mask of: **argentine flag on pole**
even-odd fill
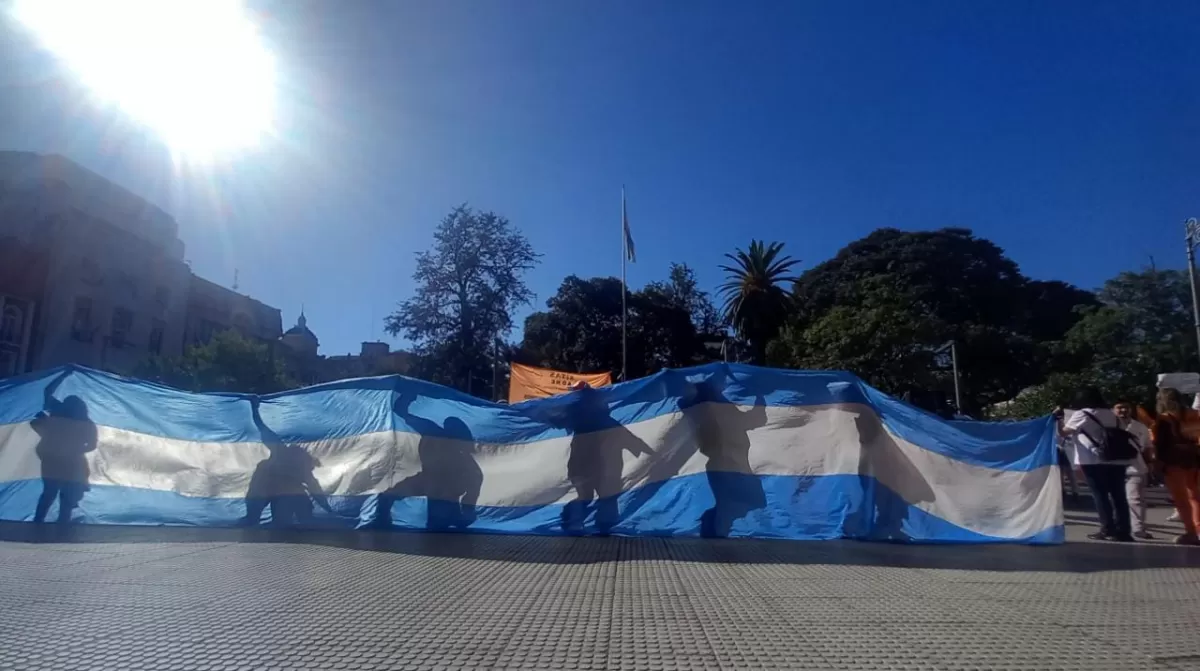
[[[636,262],[635,248],[629,224],[625,202],[624,189],[622,191],[622,214],[626,259],[631,262]]]

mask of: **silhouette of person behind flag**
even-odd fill
[[[767,420],[765,399],[761,394],[756,396],[753,407],[743,411],[725,399],[722,392],[712,380],[704,380],[693,387],[691,402],[698,404],[688,414],[693,420],[700,452],[707,457],[706,476],[714,498],[714,505],[701,516],[701,535],[705,537],[725,537],[729,535],[733,523],[750,512],[766,507],[766,500],[761,481],[752,471],[749,460],[750,439],[749,432],[766,424]]]
[[[90,471],[86,455],[97,448],[97,428],[90,419],[86,403],[78,396],[72,395],[58,401],[53,394],[71,372],[67,372],[48,385],[44,394],[44,410],[31,423],[32,429],[41,437],[35,451],[40,460],[43,488],[35,509],[34,522],[42,523],[56,498],[59,504],[57,523],[70,522],[72,511],[78,506],[87,490]]]
[[[595,531],[600,535],[608,535],[619,520],[618,495],[622,493],[623,451],[629,451],[632,455],[653,454],[649,446],[613,417],[602,394],[582,381],[572,387],[576,395],[572,403],[566,408],[565,423],[572,433],[567,469],[568,478],[576,492],[576,499],[565,505],[561,516],[563,529],[573,533],[581,533],[589,511],[594,510]]]
[[[418,448],[421,471],[403,480],[379,495],[374,526],[384,528],[391,527],[391,508],[397,499],[412,496],[425,496],[427,509],[426,529],[433,531],[468,528],[476,519],[476,506],[484,474],[475,459],[473,438],[467,425],[458,417],[447,417],[440,428],[434,421],[411,414],[410,408],[415,396],[401,393],[394,405],[394,412],[421,436]]]
[[[263,422],[260,412],[260,399],[254,397],[250,400],[253,420],[270,455],[258,464],[251,478],[246,499],[246,516],[241,520],[241,524],[250,526],[258,524],[265,509],[271,507],[271,524],[281,526],[308,525],[313,521],[312,506],[314,501],[329,513],[335,514],[313,473],[321,463],[300,446],[287,444]]]

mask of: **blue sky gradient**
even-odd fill
[[[278,133],[257,149],[205,168],[174,165],[157,137],[112,110],[95,107],[57,62],[12,24],[0,26],[0,148],[61,153],[151,199],[176,217],[195,272],[228,286],[238,268],[242,291],[282,309],[287,327],[303,305],[326,354],[357,351],[359,341],[381,338],[383,316],[410,292],[414,253],[427,248],[438,219],[460,202],[502,213],[525,232],[545,259],[528,278],[541,306],[566,274],[617,275],[620,261],[620,187],[625,183],[639,262],[628,270],[632,287],[665,277],[670,261],[688,262],[710,290],[720,282],[721,255],[756,238],[782,241],[806,269],[881,225],[913,230],[963,225],[996,242],[1033,278],[1066,280],[1091,289],[1125,268],[1183,266],[1182,220],[1200,214],[1200,2],[1023,2],[533,2],[512,0],[427,2],[256,1],[284,79]]]

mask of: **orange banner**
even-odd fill
[[[593,387],[607,386],[611,384],[611,373],[578,374],[528,366],[516,363],[511,363],[509,404],[527,400],[547,397],[568,392],[576,382],[583,381]]]

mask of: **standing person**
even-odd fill
[[[1110,430],[1120,433],[1119,422],[1099,391],[1093,387],[1086,387],[1078,393],[1073,404],[1074,410],[1064,416],[1063,435],[1073,438],[1074,463],[1082,470],[1094,500],[1101,523],[1100,531],[1088,535],[1089,539],[1132,542],[1130,511],[1125,489],[1125,472],[1132,462],[1132,455],[1127,458],[1113,458],[1110,445],[1116,442]]]
[[[1176,544],[1199,545],[1197,531],[1200,526],[1200,447],[1196,437],[1200,431],[1200,417],[1195,410],[1187,408],[1180,393],[1174,389],[1166,388],[1159,390],[1157,397],[1157,417],[1154,429],[1154,446],[1157,462],[1163,468],[1165,480],[1180,519],[1185,528],[1185,533],[1175,539]]]
[[[71,373],[67,372],[50,383],[44,391],[44,411],[31,421],[31,428],[41,437],[35,451],[41,463],[43,490],[36,504],[34,522],[43,523],[53,503],[58,500],[57,522],[61,524],[70,523],[73,512],[79,505],[89,488],[90,469],[87,454],[97,448],[97,427],[90,419],[87,405],[79,396],[71,395],[59,401],[55,396],[56,390]]]
[[[1145,491],[1149,474],[1148,462],[1152,461],[1153,448],[1149,428],[1135,417],[1132,402],[1120,401],[1112,408],[1120,427],[1133,436],[1138,449],[1138,454],[1126,471],[1125,487],[1131,515],[1132,536],[1148,541],[1154,537],[1145,529],[1146,511]]]

